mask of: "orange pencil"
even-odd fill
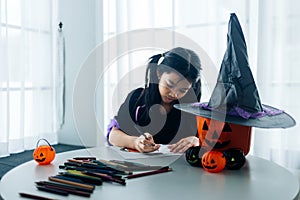
[[[65,180],[53,177],[49,177],[48,179],[52,181],[66,184],[80,187],[89,189],[94,190],[95,188],[95,186],[82,183],[79,183],[72,181]]]

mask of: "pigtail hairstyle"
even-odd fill
[[[161,57],[162,58],[163,54],[158,54],[149,58],[149,61],[146,69],[145,78],[145,87],[143,91],[137,100],[135,104],[134,108],[138,108],[138,105],[143,105],[138,114],[139,115],[139,119],[136,123],[143,126],[149,123],[150,121],[149,115],[149,111],[152,105],[161,103],[161,99],[158,88],[158,81],[159,81],[156,73],[157,69],[157,64]]]
[[[161,74],[164,73],[177,72],[187,79],[192,85],[191,89],[187,93],[180,102],[200,101],[201,93],[201,85],[200,74],[201,66],[199,57],[192,51],[181,47],[178,47],[166,52],[162,54],[158,54],[153,56],[149,58],[149,62],[146,69],[145,78],[145,88],[141,95],[136,102],[135,108],[139,105],[144,105],[142,110],[139,114],[139,119],[136,123],[140,125],[145,125],[150,122],[149,113],[150,108],[155,104],[161,104],[161,98],[158,86],[159,80],[157,74],[158,70]],[[195,94],[197,99],[190,97],[195,97]],[[174,103],[178,103],[178,101]]]

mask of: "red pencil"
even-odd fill
[[[173,169],[167,166],[166,167],[160,168],[160,169],[148,172],[140,173],[126,176],[125,178],[129,179],[141,177],[151,175],[162,173],[167,172],[173,171],[171,170]]]

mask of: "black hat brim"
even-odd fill
[[[222,121],[230,123],[235,124],[246,126],[262,128],[288,128],[293,126],[297,123],[296,122],[290,115],[284,112],[281,113],[276,115],[269,116],[265,116],[258,118],[253,118],[245,119],[241,117],[236,116],[232,116],[224,114],[218,112],[205,109],[199,106],[194,106],[194,105],[190,103],[185,103],[187,104],[178,104],[174,105],[174,107],[182,111],[199,116],[215,120]],[[263,105],[263,107],[267,107],[265,108],[279,110],[275,108],[267,105]]]

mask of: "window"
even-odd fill
[[[245,0],[237,2],[227,2],[221,3],[217,0],[208,1],[204,0],[199,1],[193,0],[182,1],[178,0],[146,0],[142,1],[138,0],[126,0],[122,1],[112,0],[103,0],[103,34],[104,42],[124,32],[142,29],[149,29],[158,28],[170,30],[186,36],[202,47],[217,67],[219,67],[226,49],[226,37],[229,17],[231,8],[234,7],[243,25],[245,35],[248,40],[248,35],[252,33],[248,30],[252,22],[249,18],[248,6],[250,5],[249,1]],[[163,49],[145,48],[129,52],[125,55],[119,57],[106,68],[103,78],[104,101],[96,101],[103,102],[104,108],[104,128],[109,123],[109,119],[115,115],[120,105],[124,100],[130,90],[139,87],[143,87],[144,81],[144,71],[148,58],[157,53],[161,53]],[[202,97],[202,101],[209,100],[211,90],[207,87],[205,77],[203,77]],[[108,52],[113,52],[118,50],[117,45],[104,51]],[[124,44],[130,46],[130,41],[120,41],[128,44]],[[252,41],[256,38],[251,36]],[[255,56],[251,61],[254,62]]]
[[[53,25],[55,22],[55,1],[49,0],[45,0],[41,1],[37,0],[0,0],[0,9],[1,13],[0,18],[0,83],[0,147],[0,156],[13,152],[17,152],[35,147],[35,143],[39,137],[45,137],[52,141],[56,141],[54,134],[55,130],[54,93],[54,68],[55,64],[54,60],[55,38],[56,30]]]

